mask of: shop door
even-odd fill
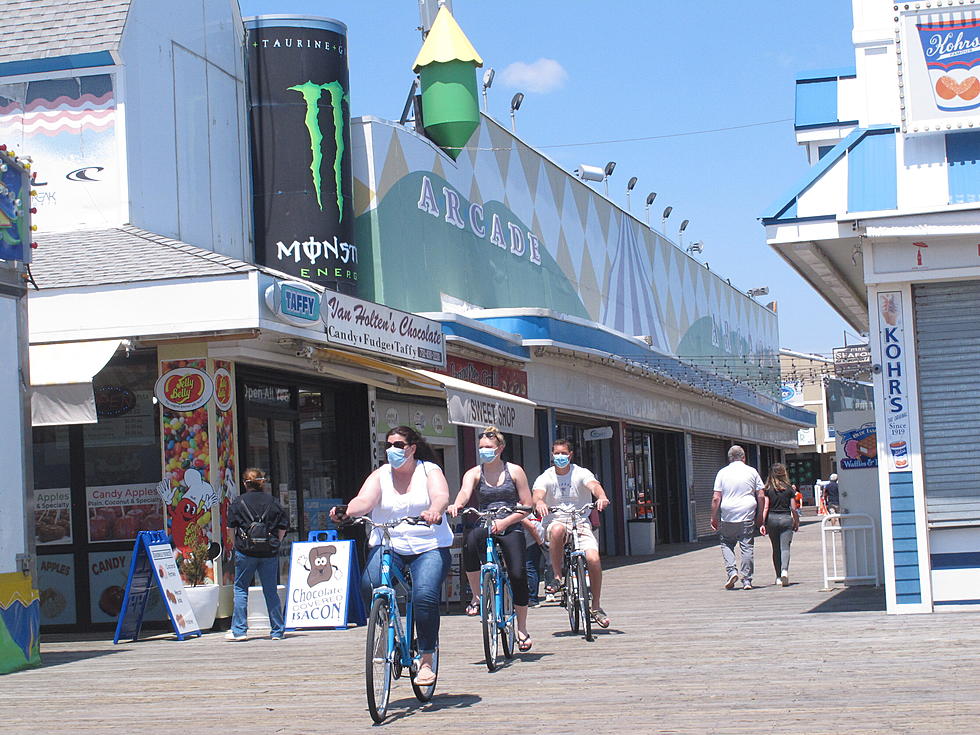
[[[727,465],[727,452],[728,444],[725,440],[696,436],[692,436],[691,446],[693,470],[691,498],[694,502],[696,534],[699,538],[715,533],[710,526],[711,504],[714,486],[714,481],[718,471]]]
[[[266,489],[281,503],[288,513],[290,526],[280,550],[280,579],[286,579],[291,542],[299,538],[300,528],[299,518],[302,510],[297,492],[297,476],[296,417],[271,415],[262,415],[266,412],[260,409],[248,416],[245,449],[246,467],[256,467],[265,471],[267,479]]]

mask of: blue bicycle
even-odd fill
[[[403,523],[414,524],[427,524],[421,517],[407,517],[380,524],[365,516],[348,519],[352,523],[361,523],[382,530],[380,574],[382,584],[373,591],[367,626],[365,669],[367,702],[373,720],[380,724],[386,716],[390,695],[392,678],[399,679],[407,669],[417,699],[422,702],[430,701],[434,693],[436,681],[424,686],[417,685],[415,679],[420,663],[412,601],[411,578],[408,568],[403,574],[392,561],[390,530]],[[432,672],[438,676],[439,649],[437,642],[432,661]]]
[[[581,627],[587,641],[593,641],[591,606],[591,590],[587,570],[586,552],[579,547],[578,526],[587,520],[589,514],[596,506],[595,501],[578,508],[566,505],[548,507],[549,513],[564,517],[571,526],[566,534],[563,552],[563,574],[564,586],[562,604],[567,610],[571,632],[577,636]]]
[[[477,516],[487,531],[486,554],[480,570],[481,589],[480,603],[485,659],[488,670],[493,673],[498,667],[498,651],[502,648],[503,656],[507,659],[513,658],[516,639],[516,613],[514,609],[512,588],[495,539],[490,530],[495,519],[505,517],[515,512],[529,511],[531,507],[518,506],[515,508],[499,507],[482,511],[467,507],[462,513]]]

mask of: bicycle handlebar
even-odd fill
[[[594,501],[577,508],[564,506],[549,506],[548,509],[549,513],[563,514],[572,515],[572,514],[583,515],[588,511],[590,511],[596,508],[596,502]]]
[[[431,525],[420,516],[405,517],[382,523],[378,523],[374,521],[368,516],[347,517],[342,523],[351,525],[360,524],[369,525],[374,528],[387,529],[393,528],[403,523],[414,525]]]
[[[530,506],[518,505],[513,508],[505,506],[481,511],[475,508],[469,507],[465,508],[460,512],[463,514],[472,514],[481,518],[492,517],[502,517],[517,512],[529,512],[534,509]]]

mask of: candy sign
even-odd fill
[[[172,370],[161,376],[155,384],[154,393],[159,402],[170,410],[179,411],[190,411],[205,405],[211,398],[214,393],[214,384],[209,376],[204,372],[198,369],[185,367]]]
[[[227,411],[231,406],[233,397],[231,387],[231,376],[228,370],[224,368],[217,368],[214,373],[214,394],[217,407],[222,411]]]

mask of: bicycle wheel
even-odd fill
[[[410,671],[410,677],[413,690],[417,699],[422,702],[426,702],[430,701],[434,693],[438,677],[439,653],[439,646],[437,641],[433,654],[432,663],[432,669],[436,676],[436,680],[430,685],[420,686],[416,683],[415,678],[418,664],[414,665]],[[418,657],[418,649],[417,638],[413,637],[412,646],[413,657]]]
[[[582,623],[583,630],[586,641],[593,641],[591,610],[590,601],[590,592],[587,579],[585,559],[582,557],[577,557],[575,566],[576,588],[577,588],[576,603]]]
[[[483,638],[486,666],[491,673],[498,668],[496,661],[498,646],[498,637],[496,607],[496,585],[494,576],[489,572],[484,574],[481,585],[481,613],[483,632]]]
[[[513,658],[514,654],[516,639],[516,620],[514,608],[512,591],[509,582],[502,582],[503,601],[502,610],[503,618],[499,627],[499,631],[502,648],[505,658],[509,659]]]
[[[368,706],[373,720],[380,724],[385,718],[391,690],[393,648],[391,632],[391,619],[388,601],[382,597],[377,597],[373,600],[367,627],[365,668],[366,690]]]
[[[566,557],[565,570],[565,587],[563,600],[568,614],[570,629],[572,634],[578,634],[580,626],[580,610],[577,603],[576,584],[577,579],[574,573],[574,568],[570,562],[571,560]]]

